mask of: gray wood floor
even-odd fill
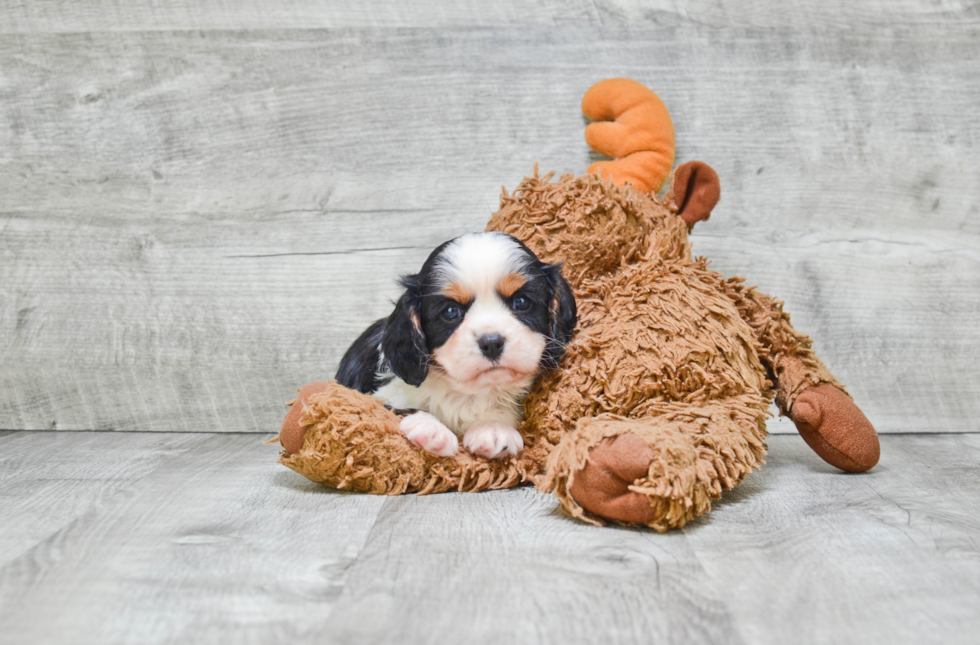
[[[867,475],[845,476],[822,463],[797,436],[771,436],[768,464],[717,505],[710,515],[674,533],[592,527],[561,516],[552,497],[525,488],[487,493],[387,498],[334,492],[315,485],[273,462],[276,449],[254,434],[87,433],[14,432],[0,438],[0,643],[640,643],[976,643],[980,632],[980,435],[885,436],[881,464]]]

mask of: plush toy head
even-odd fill
[[[486,229],[509,233],[521,240],[545,262],[564,262],[565,275],[574,286],[587,277],[596,278],[619,269],[623,265],[655,256],[664,259],[685,257],[689,254],[687,234],[696,222],[707,219],[720,196],[718,176],[706,163],[695,161],[681,165],[674,174],[673,188],[662,200],[609,182],[589,174],[576,177],[564,174],[557,183],[551,181],[553,175],[527,177],[512,194],[503,193],[500,208],[492,217]]]

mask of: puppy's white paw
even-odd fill
[[[500,422],[480,422],[469,427],[466,431],[463,438],[463,444],[466,450],[475,455],[489,459],[503,458],[517,454],[523,449],[524,445],[522,437],[516,429]]]
[[[417,412],[402,419],[400,423],[400,429],[407,439],[424,450],[432,454],[445,457],[454,456],[458,451],[458,440],[455,434],[450,430],[434,416],[425,412]]]

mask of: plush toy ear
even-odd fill
[[[426,346],[426,340],[421,327],[421,290],[416,276],[404,276],[401,281],[406,290],[396,304],[395,309],[386,322],[381,341],[381,346],[385,361],[395,375],[410,385],[417,387],[425,380],[428,372],[429,355]]]
[[[712,210],[720,198],[720,183],[717,173],[704,162],[696,161],[691,161],[678,166],[673,173],[670,191],[678,208],[678,215],[683,218],[690,230],[696,222],[708,219]]]
[[[549,336],[544,356],[544,362],[549,369],[556,367],[564,352],[565,347],[570,340],[577,321],[577,308],[573,293],[569,283],[561,274],[562,263],[546,265],[545,270],[552,284],[552,298],[549,308]]]

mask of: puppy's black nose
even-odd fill
[[[488,334],[479,338],[477,343],[483,355],[492,361],[496,361],[501,355],[503,351],[505,340],[500,334]]]

